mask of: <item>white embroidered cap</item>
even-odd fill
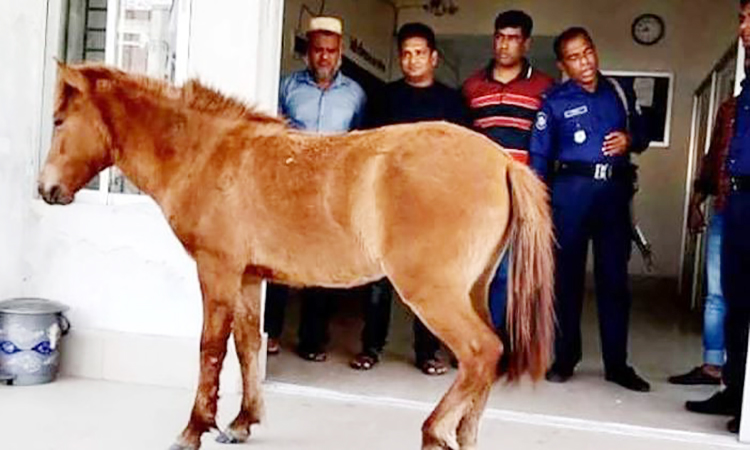
[[[310,20],[308,29],[307,33],[318,32],[326,32],[333,33],[339,35],[343,35],[343,25],[341,20],[337,18],[333,17],[315,17]]]

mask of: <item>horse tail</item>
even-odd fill
[[[543,182],[525,165],[512,161],[508,168],[508,183],[511,196],[511,211],[509,244],[510,256],[508,299],[506,314],[508,352],[503,369],[509,381],[515,380],[525,373],[529,373],[533,379],[540,379],[549,367],[554,334],[554,237],[547,189]]]

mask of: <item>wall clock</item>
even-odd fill
[[[665,35],[665,22],[660,16],[653,14],[642,14],[636,18],[633,22],[631,31],[633,39],[639,44],[649,46],[658,43]]]

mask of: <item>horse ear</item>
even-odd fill
[[[86,93],[90,91],[90,84],[87,78],[76,68],[59,61],[57,61],[58,69],[58,79],[65,97],[69,97],[72,93]]]

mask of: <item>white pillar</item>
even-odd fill
[[[269,111],[275,111],[281,51],[283,0],[192,0],[188,68],[188,77],[195,77],[225,93],[238,97]]]
[[[34,194],[38,154],[43,141],[43,119],[45,67],[55,63],[47,55],[47,29],[60,29],[50,22],[59,17],[60,1],[36,0],[0,2],[0,28],[6,37],[13,36],[13,40],[5,39],[0,43],[0,131],[0,222],[0,299],[23,294],[24,287],[23,283],[25,243],[27,239],[27,223],[30,215],[29,204]]]

